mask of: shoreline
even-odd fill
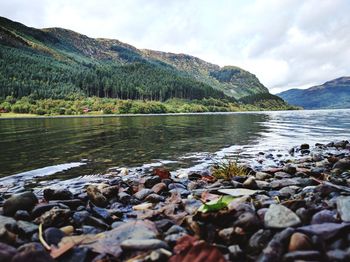
[[[45,119],[68,118],[96,118],[101,117],[105,118],[110,117],[136,117],[159,116],[175,116],[198,115],[220,115],[243,114],[261,114],[271,112],[301,112],[310,111],[314,112],[321,111],[329,111],[336,110],[334,111],[343,110],[350,110],[350,109],[346,108],[340,109],[314,109],[292,110],[271,110],[249,111],[243,111],[221,112],[200,112],[194,113],[196,112],[184,113],[161,113],[139,114],[97,114],[75,115],[59,115],[45,116],[26,114],[19,114],[16,116],[1,116],[8,113],[0,113],[0,120],[28,119]]]
[[[16,195],[0,186],[0,236],[1,256],[26,258],[35,254],[46,261],[64,261],[78,257],[90,261],[94,258],[127,260],[136,258],[140,261],[178,261],[194,254],[193,247],[199,245],[196,255],[213,255],[216,261],[270,261],[319,260],[323,257],[330,261],[347,261],[350,256],[350,238],[350,189],[350,143],[346,141],[312,145],[304,144],[289,149],[290,158],[275,168],[266,167],[261,170],[254,170],[249,165],[242,168],[233,163],[212,169],[189,173],[187,177],[174,177],[165,168],[155,168],[146,173],[132,172],[126,168],[111,170],[93,180],[77,180],[75,184],[69,180],[65,187],[58,188],[53,184],[42,184],[33,192],[18,187]],[[260,152],[263,161],[272,157],[266,152]],[[186,251],[178,252],[180,245],[187,245]],[[39,227],[43,227],[43,232],[39,231]]]

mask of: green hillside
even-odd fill
[[[117,40],[107,39],[94,39],[67,29],[57,28],[37,29],[28,27],[0,16],[0,98],[11,96],[17,98],[29,96],[35,99],[72,99],[78,97],[97,97],[139,100],[154,100],[165,101],[172,98],[187,99],[191,100],[207,98],[224,99],[231,102],[244,103],[244,98],[255,97],[267,98],[268,91],[254,75],[237,67],[229,66],[223,68],[189,55],[167,53],[149,50],[141,50]],[[286,106],[284,102],[269,94],[268,99]]]

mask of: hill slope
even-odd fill
[[[199,99],[211,97],[220,99],[224,98],[233,101],[243,98],[252,97],[256,98],[260,96],[283,103],[283,101],[272,95],[268,91],[253,74],[237,67],[230,66],[222,68],[218,66],[189,55],[168,53],[149,50],[141,50],[117,40],[99,38],[95,39],[66,29],[58,28],[34,29],[0,16],[0,87],[0,97],[12,96],[19,97],[30,95],[35,98],[56,98],[63,99],[78,96],[92,96],[128,99],[143,99],[164,101],[170,98]]]
[[[350,108],[350,77],[341,77],[325,83],[321,85],[312,87],[304,90],[300,89],[291,89],[278,94],[277,95],[282,98],[289,103],[293,105],[300,106],[306,109],[315,109],[338,108]]]

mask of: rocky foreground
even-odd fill
[[[204,171],[189,174],[187,178],[175,178],[165,169],[154,169],[151,174],[130,174],[124,169],[106,174],[102,183],[86,185],[77,191],[66,188],[46,188],[40,193],[27,191],[11,195],[2,189],[0,200],[0,261],[149,261],[302,261],[350,261],[350,145],[348,140],[325,145],[317,144],[311,148],[306,144],[292,148],[289,152],[290,159],[278,162],[279,167],[254,170],[250,167],[219,170],[222,178],[215,173]],[[260,163],[274,157],[261,151],[259,155]]]

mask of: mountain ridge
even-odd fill
[[[250,96],[257,97],[261,94],[266,98],[280,101],[277,97],[270,94],[267,88],[261,84],[256,76],[236,66],[229,66],[221,67],[193,56],[182,53],[178,54],[147,49],[140,49],[115,39],[101,38],[92,38],[68,29],[56,27],[36,29],[0,16],[0,58],[2,62],[0,69],[0,83],[4,88],[0,96],[14,95],[19,97],[33,94],[38,97],[51,98],[49,97],[62,98],[78,93],[89,96],[112,97],[124,99],[140,99],[163,100],[171,98],[199,99],[208,97],[229,99],[236,101]],[[9,70],[14,68],[18,70]]]
[[[300,106],[306,109],[316,109],[339,108],[350,108],[350,76],[344,76],[326,82],[321,85],[317,85],[306,89],[290,89],[286,91],[276,94],[276,95],[280,97],[289,103],[293,105]]]

